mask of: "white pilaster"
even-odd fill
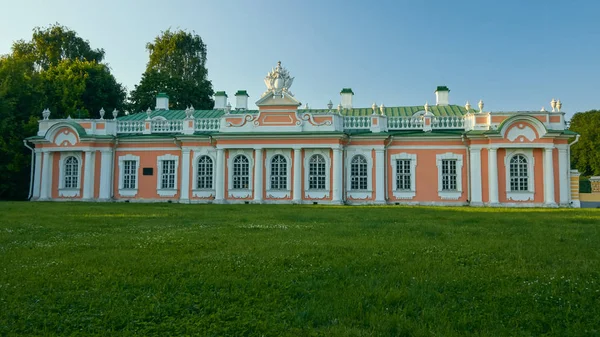
[[[568,162],[569,160],[567,147],[563,148],[558,148],[559,172],[559,186],[560,204],[564,205],[569,204],[570,186],[570,182]]]
[[[41,185],[40,200],[49,200],[51,197],[52,175],[52,157],[53,157],[51,152],[43,152],[43,168],[41,180]]]
[[[488,151],[488,171],[489,181],[489,203],[493,205],[494,204],[498,204],[498,183],[497,160],[497,148],[489,148]]]
[[[333,148],[333,174],[332,203],[341,203],[342,181],[343,174],[342,167],[342,152],[340,148]]]
[[[185,203],[189,203],[189,196],[190,174],[190,149],[182,149],[182,156],[181,175],[180,198],[180,202]],[[185,124],[189,121],[184,121]]]
[[[99,194],[99,200],[107,200],[111,199],[111,194],[113,183],[113,149],[106,149],[101,151],[100,183]]]
[[[254,182],[254,202],[258,203],[262,202],[263,196],[263,168],[264,164],[263,159],[263,152],[262,148],[258,148],[254,150],[255,154],[255,159]]]
[[[386,203],[385,196],[385,166],[384,159],[385,149],[375,149],[375,175],[376,173],[375,180],[376,189],[375,202],[378,203]]]
[[[85,151],[84,173],[83,200],[89,200],[93,199],[94,189],[94,157],[95,152],[89,151]]]
[[[481,160],[481,149],[470,149],[470,166],[471,188],[471,205],[482,205],[482,197]]]
[[[215,202],[220,203],[224,202],[224,181],[225,169],[224,162],[225,162],[224,158],[225,156],[224,149],[219,148],[217,149],[216,166],[215,172],[216,176],[215,197]]]
[[[40,188],[41,184],[40,183],[42,178],[41,174],[42,164],[42,152],[37,149],[36,148],[35,153],[34,173],[33,180],[33,189],[32,200],[36,200],[40,198]]]
[[[553,148],[546,148],[544,152],[544,192],[545,196],[544,200],[546,205],[552,206],[556,206],[554,195],[555,190],[554,187],[554,182],[553,159]]]
[[[293,203],[301,203],[302,188],[301,187],[302,178],[301,161],[302,163],[301,152],[302,151],[300,148],[294,149],[294,160],[293,167],[294,173],[293,188]]]

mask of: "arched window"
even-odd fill
[[[271,160],[271,184],[270,189],[287,189],[287,161],[284,156],[280,155],[275,155]]]
[[[64,188],[78,188],[78,178],[79,174],[78,169],[79,169],[78,164],[78,160],[75,156],[71,156],[66,158],[64,162]]]
[[[351,165],[351,190],[366,190],[368,187],[368,178],[367,161],[363,155],[357,155],[352,158]]]
[[[249,161],[247,157],[243,155],[239,155],[233,159],[233,189],[249,189],[249,184],[250,172]]]
[[[529,176],[527,158],[523,155],[519,154],[512,157],[510,161],[510,168],[509,166],[510,174],[510,191],[528,191],[529,187]]]
[[[310,158],[309,163],[309,189],[326,189],[326,164],[325,160],[323,156],[319,154],[315,154]]]
[[[197,189],[213,189],[213,162],[211,158],[207,155],[203,155],[198,158],[197,173]]]

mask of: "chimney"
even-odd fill
[[[215,103],[214,105],[214,109],[225,109],[225,108],[227,104],[227,97],[228,97],[225,91],[217,91],[216,93],[215,91],[214,98]]]
[[[352,107],[352,97],[354,94],[351,88],[343,88],[341,92],[340,91],[341,98],[341,102],[342,108],[346,108],[351,109]]]
[[[169,96],[165,93],[158,93],[156,96],[156,105],[155,109],[158,110],[169,110]]]
[[[236,110],[247,110],[248,108],[248,98],[249,96],[246,90],[238,90],[235,95],[236,99]]]
[[[437,88],[435,92],[436,94],[436,105],[441,106],[445,106],[449,105],[449,88],[446,86],[437,86]]]

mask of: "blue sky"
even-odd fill
[[[391,106],[431,104],[435,102],[434,90],[437,85],[446,85],[451,89],[450,103],[464,105],[468,99],[474,107],[483,98],[487,110],[538,110],[553,98],[561,99],[564,111],[570,113],[600,108],[600,61],[600,26],[596,22],[600,8],[600,1],[507,0],[501,1],[425,1],[333,1],[317,0],[287,1],[283,0],[225,1],[152,0],[144,1],[107,0],[90,2],[65,0],[0,0],[0,7],[5,14],[0,21],[0,54],[9,53],[13,40],[30,39],[33,28],[58,22],[74,30],[94,47],[106,49],[106,59],[118,81],[131,90],[138,82],[149,58],[144,45],[167,28],[181,28],[199,34],[207,45],[209,77],[215,90],[226,90],[234,106],[233,93],[239,89],[247,89],[254,103],[264,90],[263,77],[280,60],[296,79],[291,89],[298,99],[313,108],[324,108],[330,99],[337,105],[341,88],[350,87],[355,91],[354,106],[368,107],[374,102]]]

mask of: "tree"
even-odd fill
[[[11,55],[0,56],[0,171],[2,175],[0,182],[0,199],[24,199],[28,193],[31,152],[23,146],[23,139],[36,134],[38,121],[44,108],[51,108],[53,118],[98,116],[99,109],[103,107],[108,111],[115,108],[119,109],[124,105],[125,90],[115,79],[107,65],[103,64],[104,53],[103,49],[91,49],[89,42],[78,37],[76,33],[65,27],[56,24],[46,28],[35,28],[31,41],[18,41],[14,43]]]
[[[171,109],[184,109],[191,104],[197,109],[212,109],[214,105],[212,83],[207,79],[206,58],[206,47],[200,36],[179,30],[174,32],[168,29],[155,38],[153,43],[148,43],[146,47],[149,53],[149,61],[140,82],[131,93],[130,100],[133,109],[137,111],[154,108],[156,93],[165,92],[170,96],[169,104]]]
[[[576,113],[571,120],[569,129],[581,134],[579,142],[573,145],[571,149],[571,153],[572,165],[579,170],[581,174],[585,176],[594,175],[600,175],[600,110],[593,110],[589,111]]]
[[[77,36],[77,33],[57,23],[46,28],[35,27],[31,41],[26,42],[22,40],[16,42],[13,46],[13,54],[18,57],[31,59],[40,69],[46,70],[53,66],[57,65],[64,60],[94,61],[99,64],[103,61],[105,53],[103,49],[92,49],[88,41]]]
[[[60,62],[42,73],[42,80],[45,86],[44,106],[53,111],[53,118],[65,118],[69,116],[76,118],[99,117],[99,110],[103,107],[107,109],[122,109],[126,95],[124,89],[116,80],[106,65],[90,61],[71,60],[67,59]]]

